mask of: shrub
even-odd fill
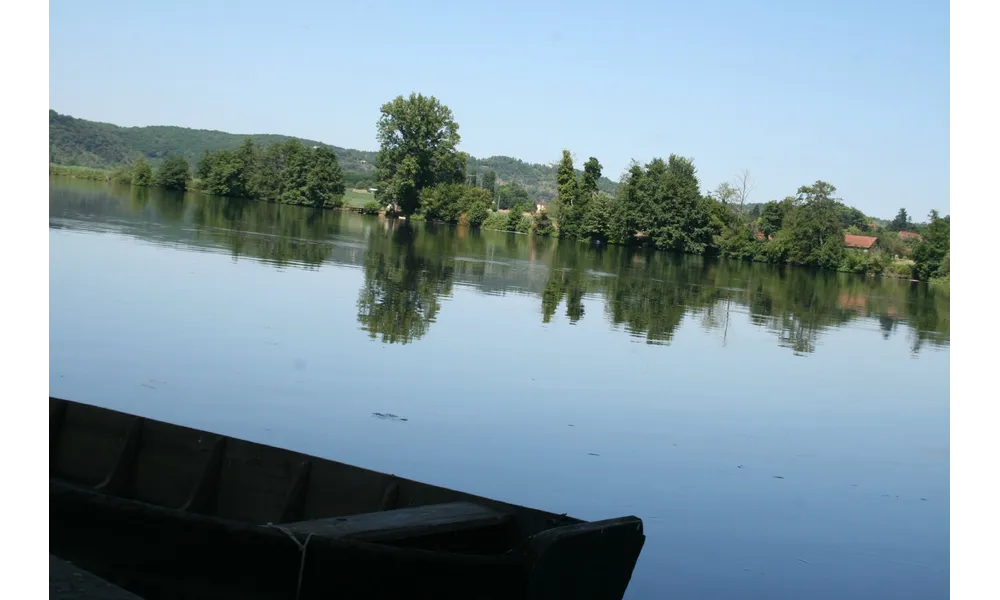
[[[490,214],[485,221],[481,224],[481,228],[495,230],[504,230],[507,222],[507,218],[504,214],[497,212],[490,212]]]
[[[378,215],[381,209],[380,204],[376,201],[370,200],[363,205],[361,209],[362,214],[371,215]]]

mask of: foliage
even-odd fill
[[[380,148],[376,161],[375,176],[379,183],[378,197],[390,200],[398,204],[405,215],[418,211],[421,191],[439,184],[460,183],[465,177],[467,156],[456,149],[461,139],[451,110],[432,96],[428,97],[415,93],[406,98],[400,96],[382,106],[376,135]]]
[[[113,174],[105,170],[83,167],[75,167],[49,164],[49,176],[58,176],[97,181],[104,181],[113,180]]]
[[[914,226],[905,208],[901,208],[894,218],[886,227],[889,231],[899,232],[900,231],[913,231]]]
[[[579,192],[572,156],[569,151],[564,149],[558,168],[556,177],[557,181],[557,196],[552,206],[553,214],[559,221],[560,229],[572,235],[579,221],[578,214],[573,209],[574,204],[577,200]]]
[[[481,181],[480,186],[488,192],[493,199],[496,189],[497,176],[496,172],[491,169],[487,169],[481,172]]]
[[[543,209],[535,217],[533,227],[535,233],[541,236],[551,236],[556,232],[552,221],[549,216],[548,211]]]
[[[342,206],[345,187],[343,176],[335,153],[327,147],[319,147],[310,152],[309,168],[306,178],[305,195],[309,204],[316,207],[332,208]]]
[[[800,187],[798,191],[798,204],[793,208],[788,216],[787,230],[789,234],[788,246],[788,259],[792,264],[816,266],[829,269],[837,269],[843,258],[844,246],[842,224],[837,201],[831,196],[837,189],[832,185],[821,180],[812,185]]]
[[[370,215],[378,215],[381,209],[380,205],[376,200],[372,200],[367,202],[362,206],[361,211],[363,214]]]
[[[919,279],[926,280],[950,275],[950,217],[941,218],[937,210],[931,210],[929,217],[929,222],[922,233],[923,241],[918,244],[913,251],[914,271]]]
[[[491,211],[486,220],[482,224],[480,228],[501,231],[505,231],[506,229],[508,217],[503,213]]]
[[[155,167],[167,156],[182,156],[194,165],[205,153],[236,149],[248,136],[217,131],[201,130],[170,126],[124,127],[73,118],[50,110],[50,163],[62,165],[76,165],[99,168],[111,168],[130,163],[141,154]],[[516,183],[526,190],[532,202],[551,200],[556,194],[555,170],[544,164],[528,163],[508,156],[495,156],[481,159],[469,158],[468,169],[476,174],[488,169],[497,173],[498,183]],[[308,139],[300,139],[306,147],[325,147],[333,150],[344,173],[345,183],[349,188],[360,189],[376,187],[374,169],[377,152],[343,148]],[[291,136],[265,134],[249,136],[258,147],[265,147],[290,140]],[[598,181],[598,190],[613,195],[619,184],[602,176]]]
[[[599,191],[598,183],[601,177],[603,167],[596,157],[591,157],[585,162],[580,189],[582,197],[585,197],[588,201],[596,196]]]
[[[210,194],[228,197],[240,197],[263,201],[323,208],[341,207],[346,189],[342,172],[334,152],[328,147],[306,148],[297,138],[272,144],[264,148],[257,148],[248,137],[238,149],[206,153],[198,163],[196,173],[201,182],[200,188]]]
[[[131,171],[131,181],[132,185],[143,187],[149,186],[153,184],[153,172],[149,164],[144,158],[140,156],[133,163]]]
[[[468,186],[461,184],[443,184],[423,189],[421,195],[420,203],[424,216],[429,220],[437,220],[454,223],[458,222],[462,209],[462,199]]]
[[[420,197],[421,213],[426,219],[456,223],[466,223],[478,227],[490,216],[491,202],[490,196],[487,190],[462,184],[440,184],[423,190]]]
[[[182,190],[186,189],[191,178],[190,167],[186,159],[180,156],[166,158],[157,171],[155,179],[157,186],[167,189]]]
[[[489,217],[492,204],[492,200],[491,196],[487,190],[482,188],[466,188],[462,196],[460,210],[471,226],[478,227]]]
[[[774,236],[782,227],[785,217],[792,209],[794,200],[791,198],[787,198],[780,202],[774,201],[766,202],[760,210],[759,223],[760,231],[767,237]]]
[[[116,183],[126,185],[131,185],[132,181],[132,174],[131,169],[123,165],[115,168],[110,175],[110,180]]]
[[[883,229],[879,231],[878,235],[879,241],[879,245],[884,252],[890,257],[902,257],[908,254],[910,250],[905,241],[895,232]]]
[[[581,225],[580,233],[582,237],[603,242],[607,241],[611,232],[610,228],[615,214],[614,198],[598,192],[589,203]]]
[[[532,222],[531,218],[525,215],[524,212],[518,209],[511,209],[507,214],[504,226],[504,230],[511,232],[526,233],[530,230]]]
[[[527,190],[521,186],[515,183],[500,185],[496,191],[495,197],[498,209],[507,209],[517,205],[522,205],[531,206]]]

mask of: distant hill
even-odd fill
[[[56,164],[109,169],[132,161],[139,156],[145,156],[155,168],[164,157],[177,155],[185,157],[193,167],[205,152],[236,148],[247,136],[260,146],[285,141],[294,137],[274,134],[238,134],[173,126],[126,127],[74,118],[50,109],[50,163]],[[503,156],[494,156],[485,159],[469,158],[469,168],[481,173],[488,169],[494,170],[503,184],[513,182],[525,187],[533,200],[550,201],[556,194],[556,166],[527,163],[515,158]],[[327,146],[335,152],[342,168],[347,173],[368,174],[372,172],[377,152],[343,148],[313,140],[299,138],[306,146]],[[603,176],[597,185],[601,190],[612,195],[618,184]]]

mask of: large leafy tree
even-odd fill
[[[649,233],[657,248],[694,253],[703,253],[712,240],[712,230],[710,226],[710,214],[707,201],[701,194],[693,160],[671,154],[666,164],[658,158],[651,163],[646,173],[650,179],[647,189],[653,195],[652,202],[654,206],[653,221]]]
[[[404,214],[411,214],[419,208],[420,193],[424,189],[438,184],[461,183],[466,173],[467,155],[456,150],[461,138],[452,111],[433,97],[415,93],[406,98],[400,96],[382,106],[377,128],[377,139],[381,147],[376,160],[375,173],[379,189],[378,196],[397,202]]]
[[[310,204],[317,207],[332,208],[342,205],[345,191],[344,177],[335,153],[332,149],[322,146],[312,150],[309,169],[306,179],[305,194]]]
[[[496,200],[499,209],[507,209],[518,205],[531,207],[531,203],[527,191],[522,187],[515,183],[500,185],[496,192]]]
[[[202,189],[213,195],[232,197],[254,197],[252,182],[255,180],[258,152],[251,138],[246,138],[242,144],[236,149],[216,152],[203,158],[198,167],[199,176],[204,175]]]
[[[792,207],[793,199],[787,197],[783,202],[774,201],[770,201],[764,204],[759,217],[759,227],[761,232],[768,236],[773,236],[781,229],[784,219]]]
[[[950,217],[941,218],[937,210],[932,210],[929,215],[929,224],[923,229],[923,241],[918,244],[913,252],[914,270],[919,278],[924,280],[936,277],[943,277],[950,274]]]
[[[581,184],[581,198],[583,202],[588,202],[598,195],[598,182],[601,177],[603,168],[598,159],[594,157],[590,157],[584,164],[584,169]]]
[[[491,198],[493,198],[496,190],[496,185],[497,175],[495,171],[491,169],[488,169],[482,172],[482,180],[481,187],[489,192]]]
[[[840,264],[844,252],[843,225],[838,200],[833,197],[836,187],[824,181],[818,181],[812,185],[800,187],[798,191],[798,203],[787,217],[787,241],[788,261],[794,264],[811,265],[834,269]]]
[[[153,172],[149,164],[145,159],[146,158],[140,156],[133,162],[132,171],[131,184],[138,186],[148,186],[152,185],[154,181]]]
[[[186,159],[181,156],[173,156],[164,160],[157,172],[156,177],[156,184],[161,187],[169,189],[180,190],[185,190],[191,178],[190,167]]]

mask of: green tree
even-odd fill
[[[291,139],[284,144],[283,155],[283,163],[279,172],[280,176],[280,194],[279,201],[288,204],[302,205],[311,204],[306,193],[307,181],[311,162],[310,152],[298,139]]]
[[[570,150],[563,150],[561,160],[557,170],[557,196],[555,202],[555,215],[559,223],[560,236],[574,238],[578,237],[582,213],[576,209],[579,197],[579,187]]]
[[[582,224],[582,235],[587,238],[603,242],[607,241],[611,233],[612,222],[614,217],[614,199],[604,193],[599,193],[589,202]]]
[[[793,199],[787,197],[783,202],[772,201],[765,203],[760,212],[759,223],[760,231],[767,236],[774,236],[781,228],[785,218],[792,206]]]
[[[650,203],[653,207],[652,221],[648,234],[658,248],[682,252],[703,253],[712,241],[712,234],[708,201],[701,195],[694,165],[690,159],[671,154],[666,164],[660,159],[654,159],[647,168],[642,192],[650,195]]]
[[[186,159],[180,156],[174,156],[165,159],[158,169],[156,176],[156,185],[168,189],[181,190],[185,190],[191,178],[190,167]]]
[[[534,225],[534,232],[541,236],[551,236],[555,230],[547,210],[543,209],[536,215]]]
[[[486,189],[466,187],[461,199],[461,213],[464,214],[471,226],[478,227],[489,217],[492,200],[491,196]]]
[[[203,189],[208,193],[219,196],[230,197],[254,198],[253,183],[256,179],[255,170],[257,163],[257,150],[251,138],[247,137],[239,147],[233,150],[226,150],[215,152],[209,157],[205,157],[200,161],[198,169],[200,177],[203,181]],[[201,176],[204,171],[205,175]]]
[[[456,149],[461,139],[451,110],[432,96],[428,97],[415,93],[406,98],[400,96],[382,106],[377,128],[377,138],[380,148],[376,161],[375,174],[379,184],[378,198],[385,197],[399,204],[403,213],[409,215],[419,209],[420,191],[438,184],[461,183],[466,172],[467,156]]]
[[[869,219],[863,212],[856,208],[841,204],[839,207],[842,221],[842,225],[845,229],[853,226],[862,232],[869,230]]]
[[[581,185],[581,198],[585,199],[584,202],[588,202],[596,196],[598,192],[598,183],[602,175],[602,166],[596,157],[591,157],[584,163],[584,168]]]
[[[422,212],[427,219],[454,223],[458,222],[463,206],[463,198],[468,186],[460,184],[441,184],[428,188],[424,188],[421,193],[420,203]]]
[[[496,172],[491,169],[488,169],[482,172],[482,180],[481,187],[489,192],[491,198],[493,198],[496,190],[496,184],[497,176]]]
[[[824,268],[835,269],[839,266],[844,253],[843,227],[837,200],[832,197],[836,190],[834,186],[821,180],[812,185],[800,187],[798,191],[799,205],[794,208],[787,217],[788,245],[788,261],[794,264],[819,266]]]
[[[498,209],[506,209],[511,208],[516,205],[526,206],[530,207],[531,203],[526,189],[515,183],[511,183],[502,185],[498,187],[495,196]]]
[[[345,189],[343,174],[336,156],[333,150],[324,146],[312,149],[309,171],[306,178],[305,193],[309,203],[316,207],[332,208],[342,206]]]
[[[154,181],[153,172],[149,164],[144,157],[139,156],[134,162],[132,166],[132,174],[131,181],[132,185],[144,187],[152,185]]]
[[[892,221],[886,226],[886,229],[897,232],[902,231],[912,230],[913,224],[905,208],[900,208],[899,211]]]
[[[913,252],[913,258],[915,262],[914,271],[918,277],[923,280],[944,276],[950,274],[950,221],[949,217],[941,218],[937,210],[932,210],[929,215],[929,222],[922,233],[923,239],[915,248]]]

